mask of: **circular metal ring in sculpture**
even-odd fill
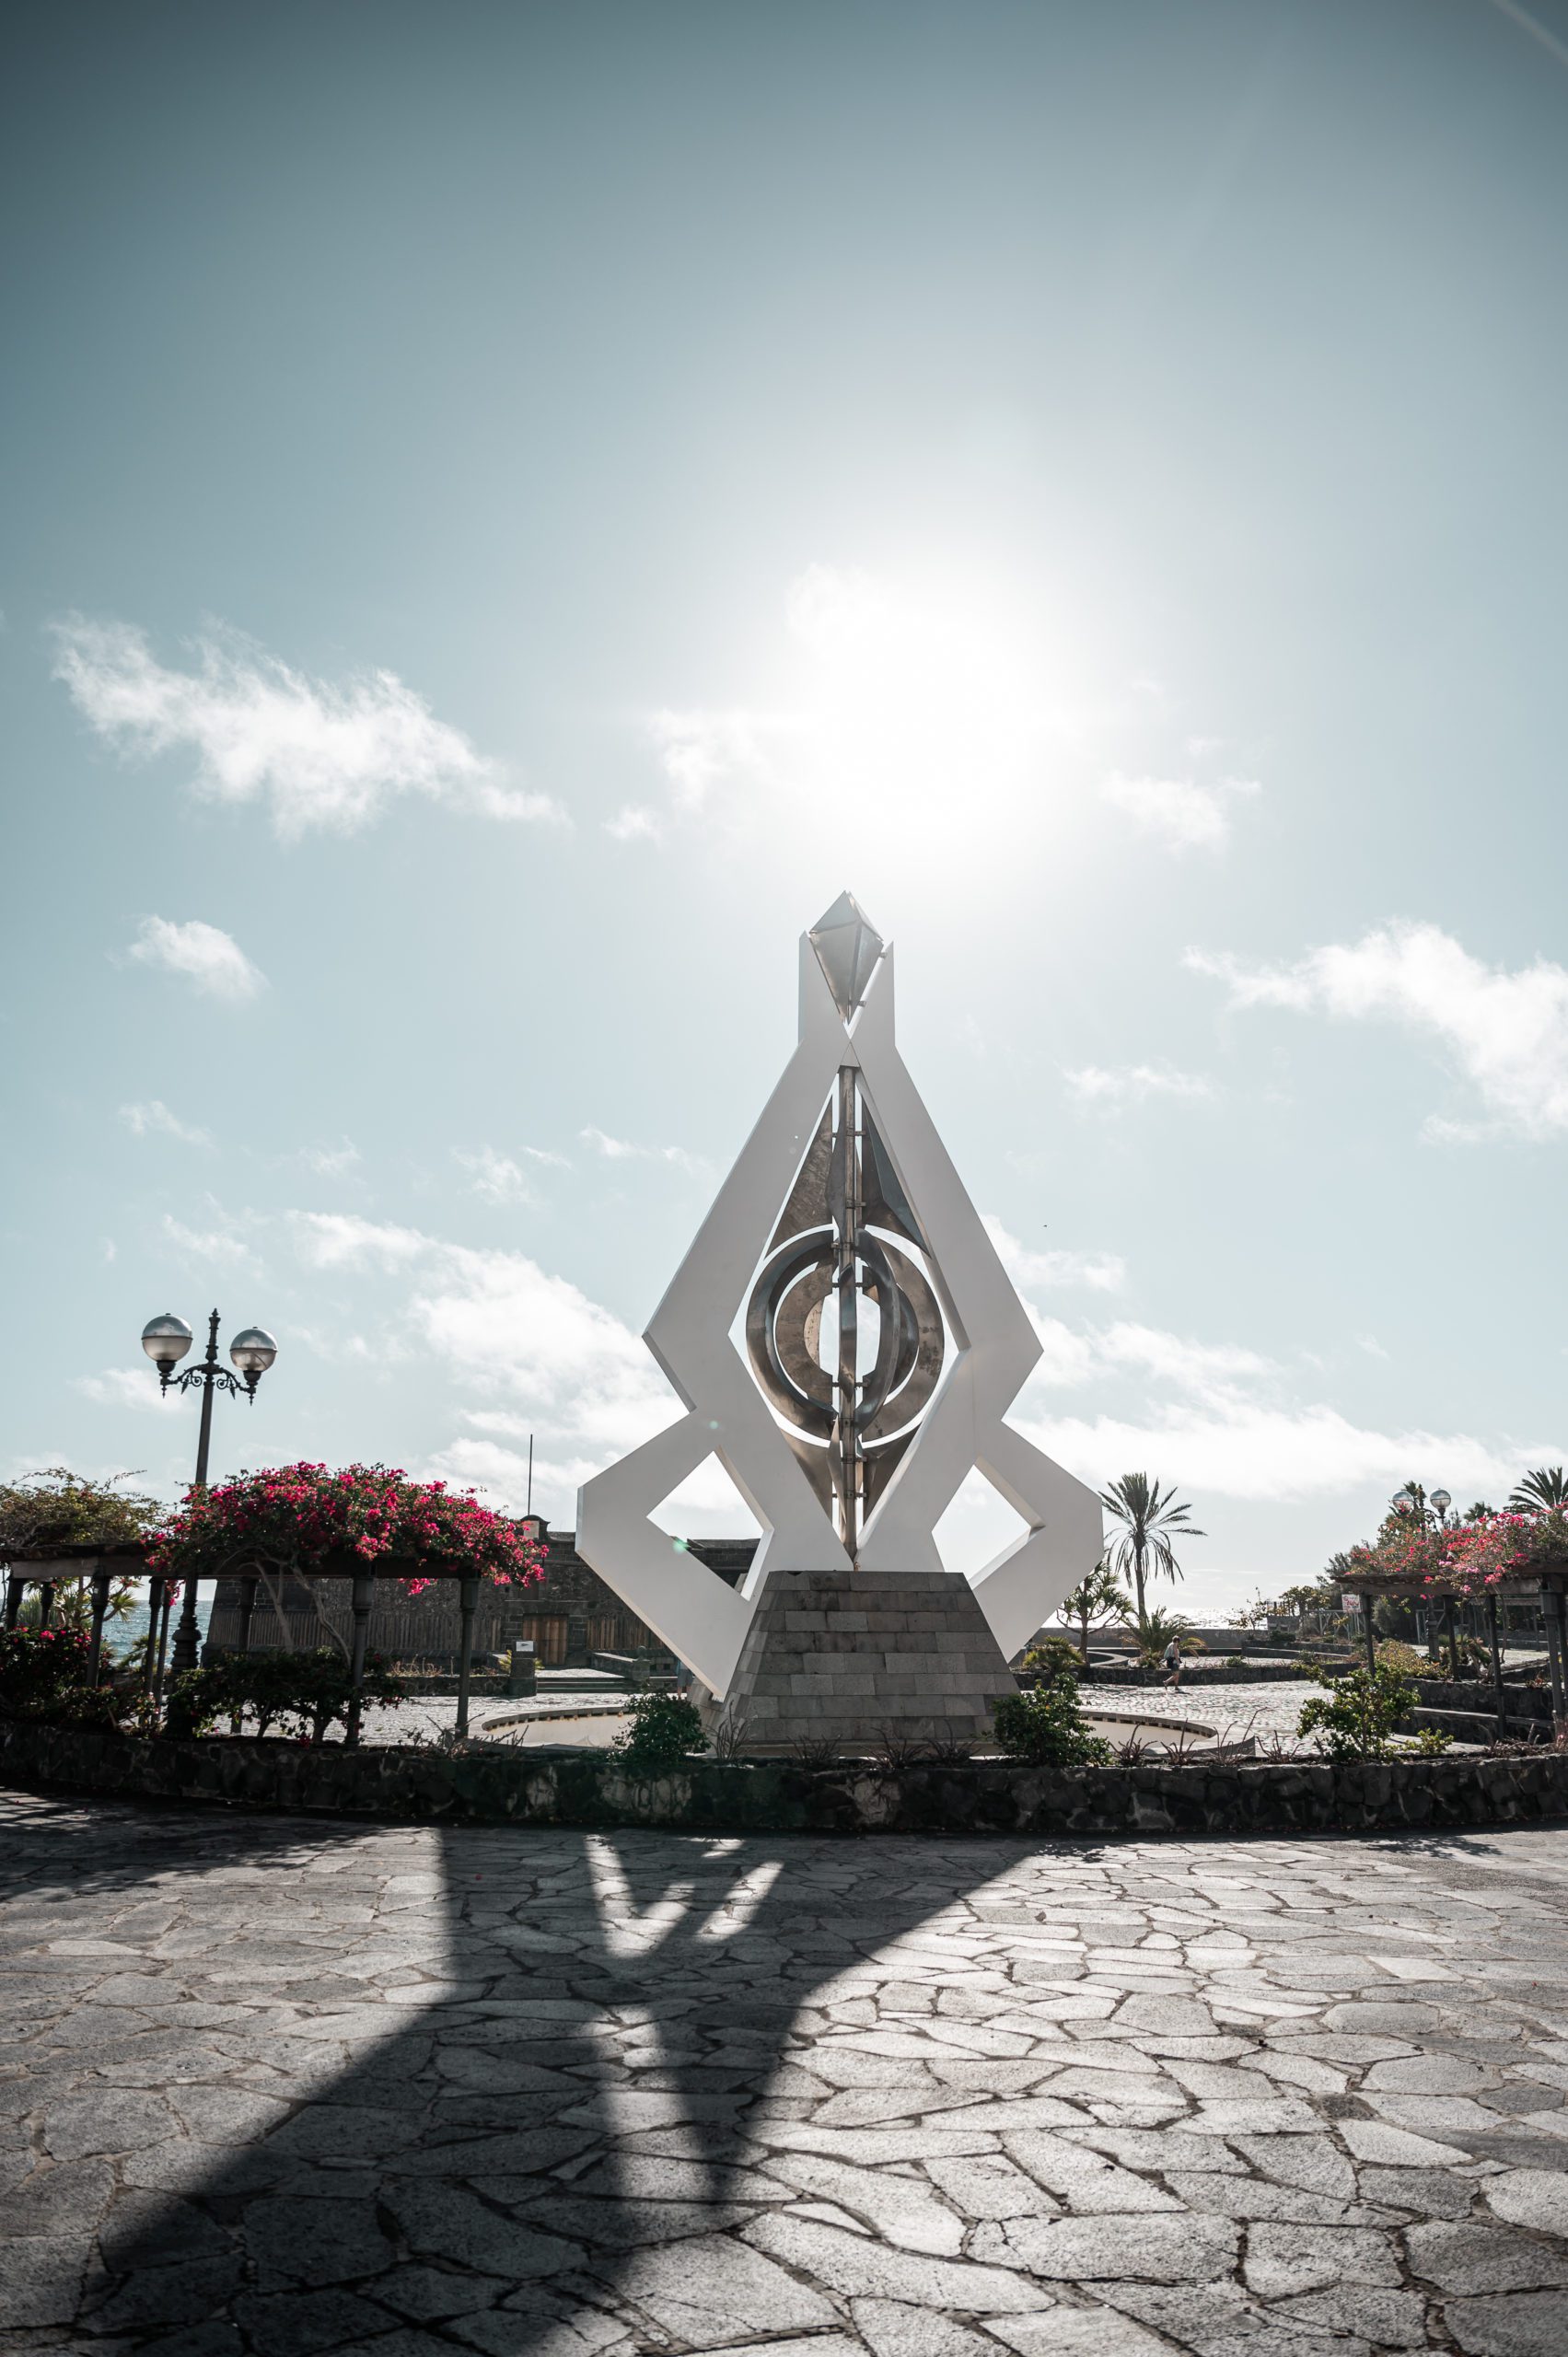
[[[825,1442],[832,1436],[837,1420],[834,1383],[819,1358],[821,1315],[835,1283],[840,1252],[833,1230],[822,1229],[793,1241],[772,1258],[758,1277],[748,1307],[746,1328],[749,1354],[759,1381],[774,1408],[796,1428]],[[862,1378],[852,1411],[853,1426],[862,1443],[884,1437],[908,1425],[926,1406],[939,1378],[945,1353],[945,1332],[933,1290],[922,1271],[906,1254],[862,1231],[854,1256],[856,1281],[879,1311],[877,1361]]]

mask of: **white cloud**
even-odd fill
[[[166,1213],[160,1226],[166,1242],[186,1257],[246,1272],[259,1273],[261,1263],[244,1231],[255,1225],[248,1220],[243,1225],[230,1218],[210,1197],[205,1207],[211,1225],[202,1228],[193,1227]]]
[[[484,1200],[498,1204],[531,1202],[533,1196],[519,1164],[487,1146],[471,1153],[453,1149],[453,1159],[470,1175],[471,1191]]]
[[[1141,831],[1154,835],[1177,852],[1196,848],[1218,849],[1229,840],[1234,798],[1253,796],[1261,791],[1256,780],[1228,779],[1213,785],[1202,784],[1190,778],[1129,777],[1117,773],[1102,782],[1101,797],[1131,817]]]
[[[436,719],[424,702],[389,670],[364,671],[341,685],[310,679],[238,635],[218,631],[193,643],[194,669],[168,668],[155,658],[145,633],[134,627],[72,617],[56,625],[56,671],[94,731],[129,755],[188,749],[197,757],[196,788],[214,799],[236,803],[267,799],[276,832],[289,841],[318,826],[347,833],[375,819],[392,796],[413,792],[498,819],[560,821],[563,814],[551,796],[510,789],[499,764],[479,753],[462,731]]]
[[[1032,1309],[1042,1354],[1010,1420],[1050,1454],[1097,1487],[1128,1469],[1144,1468],[1174,1482],[1202,1505],[1205,1495],[1272,1504],[1346,1493],[1376,1484],[1385,1495],[1419,1466],[1440,1466],[1450,1486],[1469,1495],[1504,1492],[1523,1463],[1556,1461],[1552,1445],[1410,1427],[1388,1432],[1355,1424],[1330,1403],[1294,1399],[1281,1365],[1242,1344],[1207,1342],[1133,1321],[1080,1327]],[[1092,1415],[1063,1413],[1053,1396],[1064,1390],[1091,1391],[1116,1403]],[[1212,1532],[1215,1527],[1202,1511],[1195,1518]]]
[[[1029,1249],[1014,1237],[993,1215],[984,1214],[981,1221],[1005,1269],[1017,1285],[1080,1286],[1092,1290],[1113,1292],[1121,1289],[1126,1278],[1126,1262],[1115,1254],[1086,1254],[1064,1249]]]
[[[634,1159],[667,1163],[694,1175],[703,1175],[710,1167],[703,1158],[678,1146],[649,1146],[618,1139],[593,1126],[587,1126],[579,1132],[583,1142],[604,1159],[614,1161]]]
[[[127,954],[136,961],[185,976],[204,993],[236,1002],[250,999],[266,986],[266,978],[226,932],[197,919],[181,923],[156,916],[145,919]]]
[[[1387,1019],[1400,1023],[1439,1042],[1458,1072],[1476,1088],[1491,1119],[1478,1125],[1432,1117],[1425,1127],[1431,1136],[1462,1140],[1491,1134],[1541,1140],[1568,1131],[1568,969],[1542,958],[1515,971],[1489,967],[1434,923],[1397,921],[1367,933],[1359,943],[1318,948],[1290,966],[1250,965],[1231,956],[1191,949],[1183,960],[1190,969],[1223,981],[1234,1008],[1273,1007],[1321,1012],[1350,1020]]]
[[[1215,1094],[1214,1083],[1204,1075],[1185,1073],[1174,1068],[1141,1064],[1113,1068],[1091,1066],[1063,1070],[1063,1078],[1070,1092],[1079,1102],[1115,1109],[1158,1096],[1189,1100],[1212,1099]]]
[[[175,1393],[164,1393],[150,1362],[145,1363],[143,1370],[114,1368],[73,1379],[73,1388],[92,1403],[139,1411],[168,1411],[179,1404]]]
[[[567,1440],[599,1465],[671,1422],[679,1407],[643,1342],[624,1324],[564,1279],[550,1275],[524,1255],[442,1246],[409,1306],[411,1322],[428,1348],[472,1383],[505,1394],[559,1446]]]
[[[749,711],[666,710],[652,713],[646,724],[671,786],[674,807],[688,815],[700,811],[716,785],[762,774],[766,768],[768,744],[784,724],[770,714]],[[652,831],[639,825],[633,831]]]
[[[454,1148],[452,1156],[459,1166],[471,1175],[471,1191],[492,1203],[526,1203],[535,1200],[525,1171],[518,1162],[486,1145],[472,1153]],[[549,1150],[528,1147],[519,1149],[525,1161],[538,1167],[571,1168],[567,1157]]]
[[[1520,1447],[1493,1446],[1471,1434],[1411,1430],[1392,1434],[1356,1426],[1330,1405],[1279,1406],[1235,1398],[1205,1403],[1175,1403],[1130,1417],[1019,1416],[1019,1428],[1057,1458],[1098,1485],[1130,1469],[1144,1468],[1176,1480],[1185,1494],[1200,1499],[1204,1494],[1280,1504],[1376,1485],[1384,1495],[1409,1477],[1411,1467],[1437,1464],[1458,1491],[1497,1493],[1516,1479],[1519,1464],[1541,1460]]]
[[[657,812],[647,806],[627,805],[603,823],[603,830],[614,840],[624,842],[639,841],[660,842],[666,830],[665,823]]]
[[[345,1139],[341,1146],[333,1149],[308,1148],[301,1150],[298,1159],[316,1175],[331,1178],[344,1176],[362,1160],[360,1150]]]
[[[166,1135],[189,1144],[209,1147],[215,1143],[209,1132],[198,1126],[183,1122],[160,1100],[155,1099],[121,1106],[120,1117],[134,1136],[141,1137],[155,1134]]]
[[[1381,1361],[1388,1361],[1391,1355],[1372,1334],[1365,1334],[1355,1337],[1357,1346],[1368,1355]]]
[[[296,1255],[308,1267],[324,1270],[377,1268],[388,1271],[404,1268],[431,1249],[430,1240],[417,1231],[392,1225],[373,1222],[357,1214],[294,1212],[287,1214]]]

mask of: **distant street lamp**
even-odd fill
[[[276,1359],[277,1344],[271,1335],[258,1327],[246,1328],[233,1338],[228,1353],[238,1374],[217,1365],[218,1310],[211,1311],[204,1360],[176,1376],[174,1369],[192,1346],[192,1328],[178,1317],[168,1313],[149,1321],[142,1334],[143,1348],[157,1368],[161,1389],[201,1387],[202,1401],[194,1487],[201,1492],[207,1482],[214,1391],[221,1389],[238,1397],[242,1390],[252,1401],[261,1377]],[[197,1581],[187,1578],[175,1641],[172,1667],[176,1674],[198,1666]]]
[[[1446,1490],[1440,1487],[1427,1493],[1419,1483],[1411,1483],[1389,1501],[1394,1512],[1417,1517],[1423,1527],[1434,1520],[1441,1530],[1447,1528],[1452,1498]],[[1455,1598],[1450,1595],[1444,1599],[1441,1608],[1441,1623],[1448,1639],[1450,1673],[1457,1678],[1458,1672],[1458,1644]],[[1439,1660],[1439,1607],[1434,1596],[1427,1604],[1427,1640],[1429,1659]],[[1489,1598],[1492,1616],[1495,1615],[1495,1597]]]
[[[1446,1527],[1452,1501],[1450,1493],[1443,1487],[1427,1493],[1420,1483],[1412,1482],[1395,1493],[1389,1502],[1392,1511],[1401,1515],[1412,1515],[1423,1523],[1435,1519],[1440,1527]]]

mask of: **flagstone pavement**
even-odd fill
[[[1562,2357],[1568,2332],[1568,1831],[1357,1840],[1125,1844],[691,1839],[673,1834],[416,1829],[124,1806],[1,1795],[0,2350],[294,2357],[296,2352],[575,2357],[722,2349],[736,2357],[1307,2357],[1445,2348],[1492,2357]]]

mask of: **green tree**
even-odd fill
[[[1318,1734],[1321,1747],[1334,1759],[1385,1759],[1398,1756],[1394,1737],[1397,1727],[1417,1703],[1416,1688],[1390,1663],[1380,1658],[1375,1671],[1363,1669],[1340,1678],[1322,1674],[1317,1681],[1330,1689],[1329,1696],[1308,1700],[1298,1715],[1298,1735]],[[1417,1747],[1425,1753],[1446,1748],[1447,1738],[1425,1729]]]
[[[143,1538],[167,1516],[168,1509],[155,1497],[122,1487],[135,1476],[122,1472],[100,1481],[57,1464],[0,1486],[0,1562],[47,1555],[52,1547],[77,1544],[114,1545]],[[62,1627],[84,1631],[91,1619],[87,1580],[63,1562],[52,1618]],[[133,1608],[138,1596],[135,1578],[122,1574],[112,1583],[108,1609],[109,1620],[120,1619]],[[22,1625],[37,1625],[41,1603],[35,1587],[25,1597],[20,1615]]]
[[[1510,1494],[1508,1503],[1510,1510],[1520,1513],[1540,1513],[1568,1506],[1568,1480],[1562,1466],[1536,1469],[1524,1475]]]
[[[1079,1653],[1086,1668],[1088,1662],[1088,1638],[1091,1623],[1113,1621],[1124,1625],[1132,1617],[1132,1604],[1107,1558],[1103,1558],[1060,1606],[1060,1616],[1064,1622],[1078,1624],[1080,1634]]]
[[[1173,1487],[1163,1491],[1158,1480],[1142,1472],[1124,1474],[1099,1495],[1102,1506],[1123,1525],[1123,1532],[1109,1556],[1117,1572],[1132,1576],[1137,1623],[1142,1633],[1147,1627],[1146,1581],[1160,1573],[1174,1580],[1182,1576],[1174,1550],[1174,1540],[1208,1535],[1188,1523],[1191,1507],[1178,1500]]]

